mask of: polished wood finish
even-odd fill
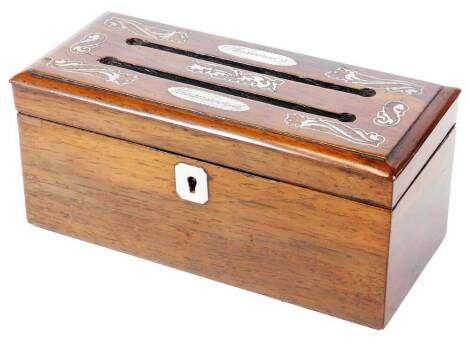
[[[251,173],[329,193],[385,207],[391,207],[392,185],[392,177],[381,161],[371,160],[362,156],[339,150],[333,151],[327,146],[310,144],[288,137],[280,138],[269,133],[221,122],[216,125],[199,116],[193,116],[137,99],[130,101],[120,95],[98,92],[96,90],[38,77],[26,72],[13,79],[16,106],[20,112],[75,127],[178,153],[183,155],[245,171]]]
[[[454,112],[448,110],[459,94],[459,90],[407,78],[248,43],[112,13],[106,13],[12,80],[17,96],[17,109],[24,113],[38,115],[43,118],[175,152],[179,154],[228,166],[255,174],[387,208],[393,208],[455,121]],[[232,95],[218,94],[248,104],[251,110],[244,112],[233,112],[179,99],[169,93],[168,88],[187,84],[117,67],[100,64],[99,60],[108,55],[127,62],[224,87],[339,113],[348,112],[356,115],[356,121],[347,123]],[[277,90],[269,92],[246,82],[234,82],[228,77],[211,77],[212,74],[192,72],[188,70],[194,63],[228,72],[230,67],[211,63],[193,57],[131,44],[125,42],[135,37],[153,42],[165,47],[219,58],[255,67],[355,89],[372,88],[377,94],[367,97],[305,84],[280,77],[269,76],[241,69],[231,68],[241,74],[280,80]],[[316,130],[286,125],[285,120],[287,114],[303,115],[309,118],[326,119],[341,129],[343,123],[350,128],[382,136],[384,141],[377,145],[353,142],[333,134],[328,129]],[[270,65],[225,54],[218,47],[228,44],[275,53],[295,60],[296,64],[289,66]],[[93,74],[56,66],[57,61],[81,63],[104,69],[109,68],[126,75],[127,84],[119,84]],[[403,103],[407,108],[398,125],[391,127],[374,125],[374,120],[385,104],[392,101]],[[362,84],[341,79],[344,75],[326,77],[338,68],[353,71],[363,78],[368,78],[375,82]],[[419,88],[420,93],[408,93],[395,89],[387,89],[379,80],[384,80],[408,83]],[[88,114],[100,107],[99,116],[84,118],[74,109],[78,99]],[[160,30],[186,35],[184,40],[179,35],[174,39],[157,39],[153,33]],[[80,42],[94,32],[107,37],[94,46]],[[58,106],[47,113],[52,96],[58,96],[62,113],[58,113]],[[43,99],[37,99],[35,104],[27,101],[33,90],[37,98],[40,90],[45,92]],[[195,136],[195,145],[191,146],[179,134]],[[163,130],[176,137],[154,137]],[[132,117],[122,116],[121,112],[129,113]],[[86,47],[77,50],[77,43]],[[208,89],[190,86],[201,91]],[[130,83],[131,76],[138,78]],[[109,128],[109,121],[116,124]],[[448,123],[435,129],[442,122]]]
[[[445,231],[454,131],[445,142],[394,211],[376,207],[267,179],[112,138],[56,124],[21,114],[19,119],[28,220],[36,225],[214,279],[376,328],[383,328],[442,239]],[[204,168],[210,176],[211,200],[203,206],[183,201],[176,195],[174,181],[174,166],[180,161]],[[422,207],[423,199],[428,199],[426,206]]]
[[[421,172],[419,176],[393,211],[390,233],[390,238],[385,314],[385,323],[388,322],[442,241],[446,232],[452,164],[456,130],[453,129]]]
[[[288,135],[322,144],[327,144],[383,159],[387,157],[436,95],[445,87],[404,77],[353,66],[235,40],[135,18],[114,13],[106,13],[65,42],[31,67],[30,71],[46,77],[63,79],[144,99],[206,116],[214,123],[221,119],[272,132],[281,135]],[[175,86],[187,86],[186,84],[117,68],[122,72],[138,76],[139,80],[123,86],[81,73],[72,73],[65,68],[51,67],[51,60],[77,61],[99,67],[107,67],[98,62],[101,58],[110,56],[131,63],[209,82],[219,85],[260,94],[340,113],[346,112],[355,114],[358,118],[350,126],[363,129],[367,132],[377,132],[387,139],[378,146],[359,145],[331,135],[311,130],[300,130],[284,125],[283,121],[286,114],[293,111],[256,101],[235,97],[231,97],[249,105],[251,110],[246,114],[215,109],[199,104],[181,101],[168,93],[167,88]],[[422,89],[421,94],[413,95],[389,91],[379,87],[373,87],[377,94],[371,97],[364,97],[278,78],[284,81],[276,93],[269,94],[262,90],[242,84],[232,83],[188,71],[187,67],[195,63],[204,63],[194,58],[140,46],[128,45],[126,41],[134,37],[147,39],[164,46],[202,54],[259,67],[343,86],[361,89],[368,86],[326,77],[327,73],[342,67],[369,75],[373,78],[411,82]],[[240,58],[220,52],[219,47],[227,44],[246,47],[279,54],[294,59],[297,65],[289,66],[277,66]],[[410,108],[402,118],[399,126],[388,128],[377,127],[372,122],[378,111],[389,101],[403,101]],[[101,33],[106,34],[107,40],[88,53],[77,54],[70,48],[91,33]],[[159,40],[140,32],[131,23],[140,24],[143,29],[150,28],[154,30],[162,29],[187,34],[187,41]],[[109,20],[124,23],[125,27],[120,29],[106,24]],[[294,111],[300,114],[309,115],[300,111]]]
[[[59,125],[28,116],[19,117],[28,220],[36,225],[162,263],[237,286],[374,327],[381,327],[384,308],[388,238],[390,211],[299,187],[274,181],[96,134]],[[175,192],[174,167],[180,161],[201,167],[210,175],[210,200],[205,206],[181,200]]]
[[[395,167],[395,178],[393,186],[393,193],[392,204],[396,205],[413,181],[416,176],[435,151],[436,147],[440,144],[446,135],[455,124],[457,113],[457,101],[450,103],[446,101],[439,101],[443,98],[447,98],[447,96],[457,96],[454,94],[449,94],[451,90],[447,89],[440,93],[433,103],[429,106],[411,129],[411,131],[403,141],[399,143],[394,153],[389,156],[388,163]],[[424,127],[429,127],[433,129],[425,135],[426,139],[422,137],[418,138],[417,132]],[[398,161],[397,155],[406,153],[410,156],[408,160]],[[420,145],[413,145],[411,140],[421,140]],[[437,118],[429,113],[444,113]],[[428,125],[431,120],[435,121],[432,125]]]
[[[116,14],[106,13],[11,81],[18,111],[28,220],[36,225],[187,271],[376,328],[384,328],[445,235],[458,89],[411,79]],[[209,200],[204,206],[184,201],[176,194],[174,168],[179,161],[203,168],[209,176]],[[357,118],[350,123],[308,112],[310,106],[329,113],[353,113]],[[172,95],[171,87],[186,87],[205,94],[190,100]],[[125,43],[134,38],[145,40],[158,49]],[[133,65],[111,65],[102,63],[107,56]],[[302,105],[301,109],[287,109],[292,105]],[[226,45],[235,53],[227,55]],[[372,96],[363,96],[365,87]]]

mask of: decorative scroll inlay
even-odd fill
[[[422,93],[423,87],[408,81],[380,78],[372,76],[353,70],[342,67],[338,67],[337,69],[324,73],[328,78],[342,81],[346,83],[360,84],[374,88],[384,89],[391,92],[397,92],[409,95],[419,95]]]
[[[385,103],[382,108],[377,114],[373,121],[375,125],[389,127],[396,126],[400,121],[402,116],[404,116],[409,109],[408,105],[402,102],[398,101],[390,101]]]
[[[183,43],[188,40],[188,36],[186,33],[173,30],[168,30],[147,25],[134,20],[126,19],[124,18],[112,17],[106,20],[105,20],[104,24],[109,27],[115,29],[125,30],[133,34],[140,36],[149,37],[158,40],[162,40],[177,43]]]
[[[358,128],[352,128],[343,123],[332,120],[320,118],[294,113],[289,113],[284,119],[285,125],[303,129],[309,129],[330,134],[357,144],[373,146],[377,147],[385,141],[386,138],[374,132],[366,132],[365,130]]]
[[[99,46],[107,40],[107,36],[105,34],[101,33],[93,33],[85,35],[79,42],[78,42],[74,44],[70,47],[70,51],[73,53],[82,54],[89,54],[91,51]]]
[[[107,82],[110,82],[120,86],[129,84],[133,82],[138,79],[138,76],[133,74],[128,73],[115,69],[107,67],[101,66],[103,65],[87,64],[79,61],[75,61],[64,59],[51,59],[47,64],[48,66],[65,71],[80,74],[84,74],[100,78]]]
[[[237,112],[246,111],[250,109],[248,105],[244,103],[234,99],[198,89],[194,88],[184,87],[169,87],[168,90],[170,94],[181,99],[204,105],[224,110]]]
[[[219,45],[218,48],[223,53],[234,56],[239,58],[251,60],[257,62],[273,65],[280,66],[293,66],[297,64],[296,61],[289,57],[281,55],[266,51],[242,46],[234,45]]]
[[[196,73],[207,75],[212,78],[245,85],[273,92],[276,92],[278,86],[282,85],[285,82],[282,80],[254,74],[250,74],[234,68],[217,64],[205,62],[196,62],[185,68],[189,71]]]

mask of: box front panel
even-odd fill
[[[28,218],[31,223],[74,237],[132,254],[213,279],[373,327],[383,327],[383,322],[390,211],[306,189],[236,171],[127,142],[19,114],[19,121]],[[175,167],[179,162],[203,169],[208,175],[208,200],[204,205],[184,200],[175,191]]]

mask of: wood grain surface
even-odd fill
[[[379,208],[235,171],[115,139],[21,115],[19,119],[28,220],[32,223],[65,234],[162,263],[174,267],[373,327],[381,327],[384,305],[390,211]],[[209,176],[210,201],[205,206],[184,201],[175,193],[174,166],[181,161],[204,168]]]
[[[385,323],[387,323],[403,300],[445,236],[447,225],[447,219],[452,168],[456,129],[454,128],[446,137],[420,174],[393,211],[389,252],[387,286],[385,314]],[[443,294],[435,294],[436,298]],[[428,300],[432,304],[432,299]]]
[[[321,144],[326,144],[364,154],[375,158],[386,159],[428,105],[444,87],[430,83],[307,56],[180,28],[113,13],[106,13],[32,66],[31,71],[50,78],[56,78],[97,88],[105,89],[192,112],[209,118],[213,121],[229,121],[281,135],[287,135]],[[248,111],[234,112],[188,101],[183,101],[168,92],[170,87],[189,87],[184,83],[117,67],[99,64],[102,57],[113,57],[125,62],[179,76],[207,82],[219,87],[227,87],[315,108],[336,113],[352,113],[357,117],[353,123],[342,123],[334,119],[327,124],[301,128],[285,124],[285,119],[288,114],[323,120],[328,119],[299,110],[295,111],[259,101],[226,95],[217,90],[209,92],[239,101],[250,107]],[[293,76],[339,86],[360,89],[370,87],[377,93],[373,96],[365,97],[332,89],[310,85],[280,77],[269,76],[240,69],[229,68],[219,63],[209,65],[203,60],[188,56],[137,45],[128,45],[127,41],[133,38],[143,39],[164,47],[226,60]],[[219,47],[227,45],[248,48],[251,54],[275,53],[295,61],[295,65],[275,65],[224,53]],[[377,126],[373,121],[389,102],[400,103],[407,108],[400,117],[399,126]],[[266,77],[283,82],[275,92],[267,93],[265,89],[260,89],[249,83],[238,83],[220,74],[237,74],[252,77]],[[207,68],[217,69],[219,77],[213,77],[217,72],[190,72],[194,64]],[[351,141],[337,132],[345,132],[359,139],[359,135],[368,135],[366,142]],[[86,44],[90,35],[102,35],[103,39]],[[112,80],[106,79],[105,74],[114,71]],[[158,32],[175,33],[169,37],[164,37]],[[84,69],[92,69],[91,73],[82,71],[79,65],[85,65]],[[191,87],[193,89],[207,91],[204,87]],[[119,84],[119,74],[126,83]],[[348,72],[333,72],[339,68]],[[76,66],[64,65],[73,62]],[[451,103],[454,99],[445,99]]]
[[[452,164],[458,89],[451,88],[317,58],[107,12],[11,81],[18,111],[28,221],[38,226],[322,312],[375,328],[384,328],[445,235],[449,189]],[[174,166],[181,161],[204,169],[209,177],[209,200],[204,206],[182,200],[175,192]]]
[[[394,211],[380,208],[263,178],[109,137],[57,124],[25,115],[19,115],[19,122],[28,220],[35,225],[151,260],[375,328],[383,328],[389,320],[442,240],[445,233],[451,167],[455,130],[445,140]],[[209,174],[209,203],[201,205],[182,200],[175,192],[174,166],[181,162],[201,167]]]
[[[147,145],[266,177],[387,208],[393,208],[455,122],[455,110],[448,111],[456,101],[460,90],[298,54],[107,12],[36,63],[29,70],[12,78],[18,111],[34,116]],[[224,97],[225,101],[236,101],[249,107],[247,111],[230,111],[175,97],[168,91],[172,87],[184,87]],[[336,113],[353,113],[357,120],[348,122],[266,103],[252,96],[268,96],[273,99]],[[275,55],[295,61],[293,65],[275,65],[224,53],[220,46],[242,47],[254,57]],[[146,69],[211,84],[216,90],[187,84],[181,81],[148,75]],[[99,63],[103,57],[111,57],[143,67],[143,72]],[[342,91],[342,87],[358,90],[372,88],[376,95],[368,97]],[[219,92],[224,87],[237,92],[249,92],[249,99]],[[161,48],[128,44],[129,39],[136,39],[156,45]],[[223,63],[242,63],[239,69]],[[389,124],[378,126],[379,118]],[[200,58],[216,58],[217,63]],[[313,81],[315,85],[304,83],[298,80]]]
[[[229,123],[220,122],[215,125],[206,119],[136,99],[129,100],[117,94],[98,92],[93,89],[38,77],[25,72],[16,78],[14,90],[16,106],[20,112],[60,123],[119,138],[225,166],[293,184],[305,186],[309,188],[385,207],[391,207],[392,189],[392,176],[383,163],[344,151],[337,150],[333,152],[330,148],[320,145],[314,145],[291,138],[274,136],[268,133],[235,126]]]

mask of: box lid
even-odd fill
[[[212,35],[107,12],[28,69],[12,79],[17,107],[20,112],[84,129],[238,169],[247,172],[388,208],[394,206],[455,122],[455,111],[448,111],[458,95],[459,90],[434,84]],[[400,181],[399,175],[407,168],[411,168]]]

